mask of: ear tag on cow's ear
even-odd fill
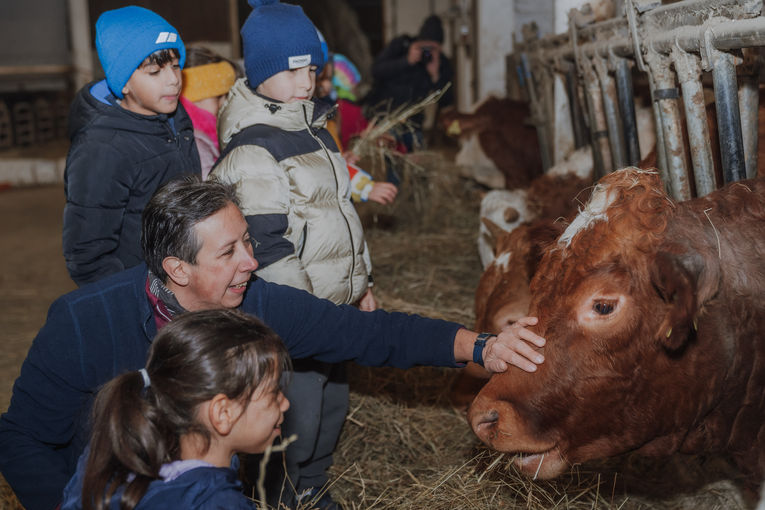
[[[697,318],[694,318],[693,321],[693,329],[696,331],[698,331],[698,325]]]
[[[458,136],[461,134],[461,130],[459,121],[455,119],[448,127],[447,130],[447,135],[452,136]]]
[[[666,337],[669,338],[671,336],[672,332],[672,328],[671,327],[667,330]]]

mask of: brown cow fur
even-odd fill
[[[527,201],[530,212],[534,218],[552,220],[560,219],[567,220],[571,218],[576,214],[578,206],[582,205],[588,201],[592,180],[579,177],[574,173],[563,175],[552,175],[546,174],[534,180],[530,185],[528,189]]]
[[[596,218],[583,228],[567,230],[556,245],[546,251],[531,285],[530,314],[541,317],[536,331],[546,338],[545,361],[533,375],[514,368],[492,377],[470,407],[469,418],[478,436],[491,447],[503,451],[528,453],[516,462],[521,471],[544,478],[556,477],[573,464],[633,451],[652,456],[676,453],[721,453],[732,457],[753,489],[760,485],[765,467],[765,292],[765,178],[735,183],[701,198],[676,204],[666,196],[658,175],[630,168],[604,176],[589,205],[597,213],[607,197],[611,200],[604,217]],[[572,225],[580,225],[581,214]]]
[[[495,226],[500,232],[495,245],[495,254],[505,253],[509,255],[504,263],[493,263],[487,267],[478,284],[475,297],[475,313],[476,317],[475,330],[485,332],[499,333],[504,327],[527,315],[530,297],[529,284],[546,245],[553,243],[564,227],[561,223],[552,222],[548,220],[539,220],[519,225],[511,232],[504,231]],[[477,364],[469,363],[455,380],[450,392],[450,399],[453,407],[465,413],[469,405],[489,378],[490,373]]]
[[[552,243],[563,230],[566,221],[574,216],[581,201],[586,201],[589,195],[591,181],[580,178],[573,174],[561,176],[544,175],[534,180],[529,188],[527,198],[530,213],[538,219],[518,226],[509,233],[485,219],[494,239],[494,257],[506,254],[506,262],[490,264],[481,276],[475,295],[475,330],[497,333],[505,326],[527,315],[530,296],[528,286],[540,259],[543,247]],[[489,377],[489,373],[480,366],[470,363],[455,380],[450,392],[451,403],[458,411],[465,411]]]

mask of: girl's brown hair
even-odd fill
[[[145,384],[143,375],[137,371],[124,374],[107,383],[98,393],[92,410],[92,434],[82,490],[82,501],[84,510],[105,510],[117,490],[124,485],[120,501],[121,510],[132,510],[143,497],[152,481],[160,478],[159,471],[162,465],[179,459],[181,434],[198,434],[210,448],[210,432],[195,419],[197,406],[219,394],[246,403],[261,384],[278,385],[282,372],[290,368],[289,356],[280,338],[258,319],[234,310],[208,310],[183,314],[164,327],[153,341],[146,366],[149,384]]]

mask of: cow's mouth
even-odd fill
[[[565,472],[570,467],[563,457],[559,447],[557,446],[543,452],[519,454],[515,458],[514,463],[516,467],[521,473],[534,479],[549,479],[554,478]]]

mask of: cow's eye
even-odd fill
[[[614,309],[613,303],[605,302],[596,302],[593,306],[594,311],[600,315],[607,315],[611,313]]]

